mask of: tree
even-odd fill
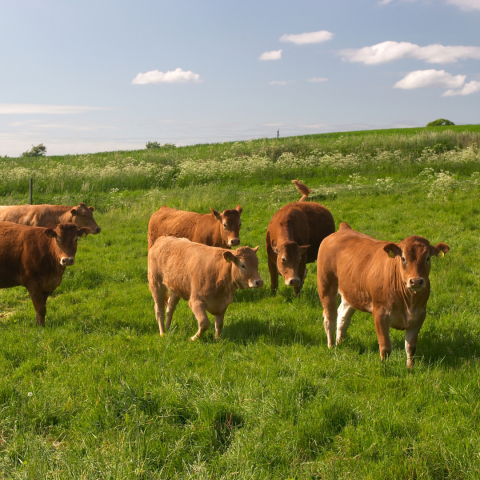
[[[150,141],[146,143],[146,149],[157,149],[161,148],[161,147],[160,143],[156,142],[150,142]]]
[[[446,119],[437,119],[437,120],[430,122],[427,125],[427,127],[440,126],[455,125],[454,123]]]
[[[32,145],[32,149],[29,151],[23,152],[22,155],[24,157],[35,157],[44,156],[46,153],[47,147],[43,145],[43,143],[36,146]]]

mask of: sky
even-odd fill
[[[17,156],[40,142],[47,146],[47,155],[77,154],[144,148],[147,141],[184,145],[243,140],[266,137],[285,136],[366,129],[421,126],[440,117],[458,124],[480,124],[480,0],[241,0],[74,0],[0,0],[0,155]]]

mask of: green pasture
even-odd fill
[[[95,217],[103,233],[80,240],[75,266],[67,268],[61,285],[47,303],[46,328],[36,327],[34,308],[24,288],[0,290],[0,479],[478,479],[480,468],[480,349],[480,129],[477,125],[391,131],[361,132],[223,144],[39,159],[0,159],[0,204],[26,203],[29,175],[34,177],[36,203],[76,204],[82,200],[96,207]],[[433,260],[427,318],[420,333],[414,372],[405,368],[404,333],[392,330],[393,354],[386,364],[381,363],[372,316],[356,312],[342,346],[328,350],[316,285],[316,264],[310,264],[304,289],[298,297],[281,282],[277,296],[271,294],[265,247],[265,230],[275,210],[301,196],[289,180],[299,178],[313,189],[311,197],[331,210],[337,225],[345,220],[354,228],[380,239],[397,241],[414,234],[451,246],[446,258]],[[163,205],[200,212],[243,205],[241,244],[259,246],[260,272],[266,284],[262,289],[238,291],[227,312],[222,337],[215,341],[213,325],[200,341],[189,342],[197,323],[186,302],[179,303],[170,332],[160,339],[147,280],[147,226],[150,215]]]

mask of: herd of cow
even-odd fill
[[[307,272],[306,264],[317,261],[317,282],[329,347],[342,341],[355,309],[373,314],[382,361],[388,357],[392,349],[389,333],[390,327],[404,331],[408,367],[413,367],[418,334],[426,315],[426,306],[430,291],[429,273],[432,256],[443,257],[450,249],[444,242],[433,246],[423,237],[411,236],[398,243],[380,241],[356,231],[343,222],[336,233],[333,216],[327,208],[315,202],[306,202],[310,191],[303,183],[293,181],[303,196],[299,201],[288,204],[276,212],[267,227],[266,244],[272,292],[277,290],[279,273],[287,285],[293,287],[296,295],[301,291]],[[215,317],[215,337],[221,334],[225,312],[237,289],[262,287],[263,282],[258,273],[257,248],[241,247],[233,251],[230,247],[239,245],[242,208],[238,205],[221,213],[211,209],[211,215],[176,210],[165,206],[152,215],[148,227],[148,281],[155,305],[155,312],[161,335],[168,329],[180,298],[186,299],[198,322],[198,330],[191,340],[197,339],[209,326],[207,311]],[[0,206],[0,288],[23,286],[28,290],[35,309],[37,325],[45,326],[46,299],[60,285],[65,267],[74,264],[78,238],[102,231],[93,218],[93,208],[82,203],[75,207],[43,205]]]

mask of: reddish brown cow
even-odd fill
[[[65,267],[74,264],[77,247],[77,238],[88,234],[90,230],[85,227],[79,228],[73,223],[58,224],[55,229],[25,226],[9,222],[0,222],[0,288],[9,288],[19,286],[23,286],[28,290],[36,312],[36,322],[41,326],[45,326],[46,304],[47,298],[60,285]]]
[[[56,205],[30,205],[0,206],[0,221],[6,221],[24,225],[41,227],[54,228],[61,223],[74,223],[79,227],[88,227],[93,235],[100,233],[101,229],[93,218],[94,207],[87,207],[85,203],[81,203],[76,207]]]
[[[173,236],[179,238],[186,238],[194,242],[216,247],[229,248],[240,244],[239,233],[241,225],[240,216],[242,212],[241,206],[237,204],[236,209],[229,209],[220,213],[211,208],[211,214],[201,214],[178,210],[165,206],[162,207],[150,217],[148,229],[148,247],[149,250],[159,236]]]
[[[176,306],[181,298],[189,301],[189,305],[198,321],[198,331],[190,340],[196,340],[210,326],[206,311],[215,316],[216,339],[221,333],[226,309],[232,301],[236,289],[257,288],[264,284],[258,273],[258,260],[256,254],[258,248],[241,247],[235,251],[213,247],[191,242],[187,239],[164,236],[157,240],[148,253],[148,276],[149,284],[155,304],[155,311],[161,337],[165,333],[165,303],[167,289],[170,295],[167,308],[166,329],[169,328]]]
[[[294,287],[295,294],[298,295],[303,285],[307,272],[306,264],[316,261],[319,247],[323,239],[335,231],[335,226],[333,216],[327,208],[320,204],[312,202],[303,202],[311,191],[303,184],[297,181],[293,181],[303,195],[299,202],[293,202],[283,207],[274,214],[268,226],[266,236],[266,245],[268,257],[268,265],[271,281],[271,289],[274,294],[278,288],[278,273],[283,276],[286,285]]]
[[[449,251],[449,246],[442,242],[434,246],[423,237],[411,236],[398,243],[380,241],[355,231],[347,223],[342,223],[338,231],[323,241],[318,253],[317,271],[318,291],[324,310],[324,324],[328,339],[329,349],[333,346],[335,330],[337,345],[344,337],[355,309],[373,314],[382,361],[389,357],[392,349],[389,333],[390,327],[400,330],[405,330],[405,345],[407,356],[407,367],[413,367],[418,334],[426,315],[426,306],[430,291],[429,273],[432,255],[442,257]],[[339,321],[337,327],[337,298],[340,293],[342,300],[338,310]]]

